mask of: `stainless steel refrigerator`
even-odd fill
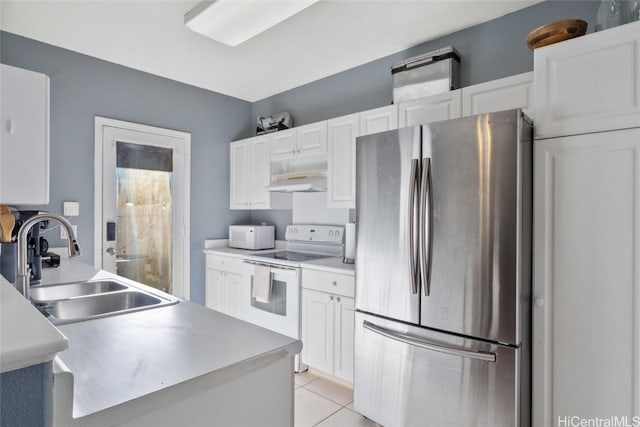
[[[400,426],[451,427],[525,427],[530,425],[530,317],[532,180],[532,125],[519,109],[411,127],[358,138],[356,143],[357,181],[357,224],[354,409],[386,427]]]

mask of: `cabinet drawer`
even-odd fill
[[[341,295],[353,298],[355,293],[354,288],[354,276],[315,270],[303,269],[302,276],[302,287],[308,289],[316,290],[333,294]]]
[[[245,268],[242,258],[230,257],[216,255],[206,254],[206,269],[213,269],[241,274],[244,272]]]

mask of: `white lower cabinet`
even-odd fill
[[[304,269],[302,276],[302,338],[303,344],[302,361],[311,367],[350,383],[353,382],[354,311],[355,301],[353,297],[354,281],[353,276]]]
[[[206,255],[206,307],[236,317],[241,317],[244,297],[243,282],[244,269],[241,259],[214,255]]]
[[[577,416],[581,419],[619,417],[640,416],[640,277],[638,273],[640,264],[640,128],[547,139],[534,143],[534,268],[533,309],[533,425],[537,427],[568,425],[565,417]]]

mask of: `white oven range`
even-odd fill
[[[242,319],[274,331],[301,340],[301,300],[300,265],[305,262],[328,257],[341,257],[343,253],[343,245],[344,227],[338,226],[312,225],[288,225],[286,231],[286,250],[245,256],[244,261],[249,268],[243,283]],[[271,285],[271,294],[268,302],[262,302],[253,297],[253,291],[256,266],[265,266],[270,269]],[[295,361],[295,372],[302,372],[307,368],[298,354]]]

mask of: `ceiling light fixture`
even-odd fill
[[[214,0],[201,2],[186,14],[184,22],[191,30],[228,45],[235,46],[246,41],[292,16],[320,0]]]

